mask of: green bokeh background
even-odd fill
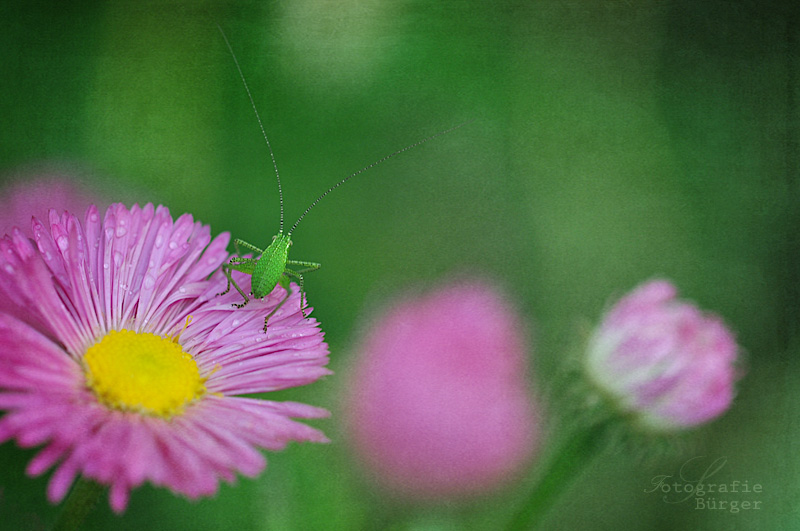
[[[287,221],[293,221],[317,195],[341,178],[388,153],[460,122],[475,121],[361,175],[320,204],[294,234],[293,258],[320,261],[324,269],[307,277],[307,291],[331,346],[334,377],[278,396],[332,408],[333,418],[315,423],[336,441],[329,446],[296,446],[270,456],[264,475],[222,487],[218,497],[191,503],[149,485],[134,491],[127,513],[116,518],[104,500],[86,524],[90,529],[365,529],[377,526],[371,515],[383,509],[406,515],[397,529],[496,529],[514,509],[520,491],[513,489],[467,506],[418,509],[394,505],[362,484],[340,431],[338,397],[347,384],[349,349],[361,324],[375,308],[412,286],[431,287],[463,271],[494,276],[517,303],[534,330],[537,387],[548,392],[564,358],[611,300],[648,278],[662,275],[675,281],[685,296],[725,317],[745,350],[745,375],[732,411],[682,442],[686,450],[644,459],[611,449],[586,472],[546,520],[547,529],[800,529],[798,425],[800,265],[800,175],[799,129],[800,19],[794,2],[646,1],[508,1],[286,0],[278,2],[4,2],[0,8],[0,169],[9,175],[39,164],[67,168],[115,199],[159,202],[254,244],[265,244],[278,227],[278,202],[271,162],[240,80],[216,24],[230,37],[268,131],[283,180]],[[687,457],[727,458],[720,480],[762,483],[762,510],[734,514],[666,503],[645,491],[655,475],[675,474]],[[9,443],[0,446],[0,528],[37,529],[49,526],[58,512],[45,501],[46,478],[28,479],[23,470],[33,453]]]

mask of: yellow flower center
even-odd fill
[[[205,379],[200,377],[198,366],[191,356],[182,350],[181,346],[173,340],[150,333],[138,333],[128,330],[112,330],[97,343],[88,349],[84,357],[86,381],[100,401],[111,408],[127,411],[134,411],[169,418],[182,412],[185,406],[205,393]]]

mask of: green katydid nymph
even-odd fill
[[[352,178],[387,160],[437,137],[450,132],[470,122],[465,122],[425,138],[381,158],[344,178],[332,186],[310,204],[288,231],[284,234],[284,209],[281,183],[276,161],[273,151],[253,98],[238,61],[224,32],[219,28],[232,56],[269,151],[276,177],[280,204],[280,224],[278,234],[272,237],[272,241],[264,250],[240,239],[234,239],[234,245],[237,256],[241,254],[240,246],[255,254],[253,258],[234,256],[221,268],[227,279],[227,287],[219,296],[229,293],[231,284],[243,298],[243,303],[233,303],[238,308],[244,307],[250,299],[232,277],[232,270],[251,275],[251,296],[259,299],[269,295],[278,284],[286,290],[286,297],[265,317],[264,329],[266,333],[268,321],[289,298],[291,294],[290,281],[295,278],[298,282],[301,296],[300,307],[302,315],[306,318],[305,307],[304,274],[319,269],[321,264],[315,262],[291,260],[287,256],[292,243],[291,236],[299,224],[312,208],[331,192]],[[293,269],[288,266],[295,266],[301,269]]]

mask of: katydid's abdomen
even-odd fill
[[[291,242],[289,235],[279,234],[273,237],[271,244],[265,250],[254,266],[254,270],[251,279],[251,287],[253,296],[257,298],[262,298],[269,294],[275,287],[285,277],[285,273],[289,249]]]

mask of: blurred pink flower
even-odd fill
[[[677,290],[669,281],[653,280],[640,286],[624,297],[610,310],[590,340],[585,366],[589,379],[610,398],[619,412],[632,415],[641,426],[655,430],[680,429],[704,423],[720,415],[730,407],[734,392],[733,385],[738,375],[734,366],[738,349],[733,336],[718,317],[703,313],[692,304],[676,300]]]
[[[26,236],[32,236],[31,227],[31,218],[47,219],[48,210],[54,209],[58,212],[68,211],[73,212],[83,212],[93,203],[102,211],[111,202],[101,198],[101,194],[88,190],[84,184],[65,174],[52,172],[39,175],[24,175],[10,182],[0,190],[0,198],[4,207],[0,212],[0,237],[10,232],[14,226],[19,227]]]
[[[231,305],[240,297],[235,293],[217,296],[227,285],[219,266],[227,260],[227,232],[212,239],[209,228],[185,214],[175,221],[164,207],[113,204],[103,218],[93,205],[83,219],[51,210],[46,224],[34,219],[32,241],[17,229],[0,240],[0,299],[6,302],[0,314],[0,411],[0,442],[15,439],[23,447],[45,445],[28,467],[28,474],[38,475],[55,466],[47,491],[51,502],[62,500],[77,474],[110,486],[110,505],[118,512],[125,509],[131,489],[147,481],[193,498],[215,494],[220,480],[233,482],[237,473],[253,476],[264,470],[265,459],[258,449],[280,450],[290,441],[327,441],[322,432],[291,419],[326,417],[326,410],[298,403],[261,400],[242,396],[309,384],[327,373],[328,349],[316,322],[302,317],[296,285],[290,298],[272,318],[267,335],[263,330],[263,318],[286,296],[283,288],[238,310]],[[236,281],[245,291],[250,289],[250,276],[234,272]]]
[[[486,492],[508,481],[525,466],[536,450],[541,429],[538,411],[532,400],[528,380],[527,356],[529,351],[518,314],[493,287],[481,281],[469,281],[449,285],[425,296],[412,298],[397,304],[375,322],[361,342],[346,404],[349,431],[359,458],[376,481],[394,492],[414,498],[454,499]]]

